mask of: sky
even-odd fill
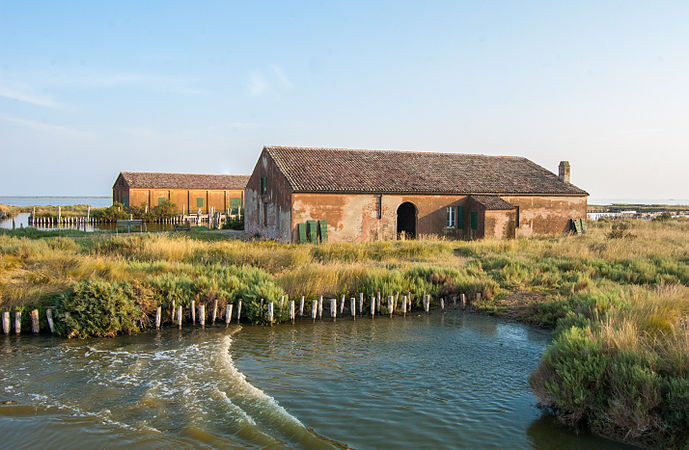
[[[0,1],[0,195],[109,195],[119,170],[250,174],[264,145],[311,146],[453,152],[524,156],[556,173],[559,160],[571,161],[573,183],[599,198],[689,198],[689,1],[399,1],[96,1]]]

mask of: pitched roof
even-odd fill
[[[497,196],[475,195],[471,197],[471,198],[481,205],[487,210],[511,210],[517,208],[508,202]]]
[[[130,188],[153,188],[176,189],[244,189],[249,179],[249,175],[224,175],[150,172],[128,172],[120,172],[120,176],[126,181]]]
[[[263,149],[271,156],[295,192],[405,193],[470,194],[539,194],[588,195],[585,191],[571,184],[560,181],[555,174],[523,157],[505,156],[493,156],[474,154],[320,148],[267,146]]]

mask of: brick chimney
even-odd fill
[[[558,176],[559,180],[565,183],[570,183],[570,163],[567,161],[561,161],[559,165],[559,171]]]

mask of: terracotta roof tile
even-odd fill
[[[471,198],[481,205],[487,210],[511,210],[517,208],[508,202],[497,196],[475,195],[471,197]]]
[[[476,154],[422,152],[267,146],[263,149],[269,153],[295,192],[405,193],[476,194],[536,194],[589,195],[574,185],[560,181],[555,174],[523,157],[503,156],[491,156]]]
[[[131,188],[151,188],[176,189],[244,189],[249,179],[248,175],[225,175],[203,174],[172,173],[152,172],[121,172],[120,174]]]

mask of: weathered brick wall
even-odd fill
[[[516,210],[507,210],[503,211],[499,210],[490,210],[485,212],[484,227],[483,238],[508,239],[515,237],[515,228]]]
[[[291,240],[291,231],[293,227],[291,211],[291,189],[284,176],[278,169],[270,155],[263,151],[247,184],[245,191],[245,231],[251,234],[258,234],[267,238],[287,242]],[[267,177],[267,193],[261,194],[260,189],[262,177]]]
[[[508,202],[519,207],[519,226],[516,233],[517,237],[527,237],[536,234],[561,234],[569,231],[569,218],[586,218],[587,196],[500,196]]]

